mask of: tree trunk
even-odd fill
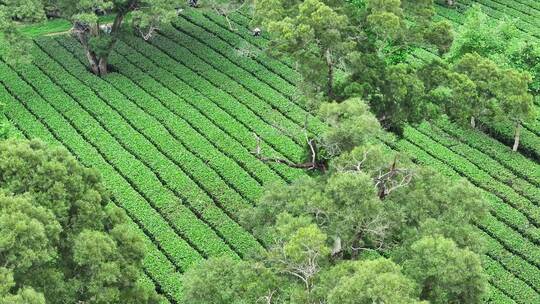
[[[91,70],[94,74],[99,75],[100,68],[99,67],[99,62],[94,53],[87,49],[86,52],[86,56],[89,62],[89,65]]]
[[[107,57],[101,57],[99,61],[99,76],[103,76],[107,75],[108,71],[108,61]]]
[[[343,249],[342,246],[341,238],[340,237],[336,237],[334,240],[334,242],[331,254],[333,256],[331,257],[335,257],[337,255],[341,254]]]
[[[471,115],[470,124],[473,129],[476,127],[476,123],[475,118],[476,117],[472,116]]]
[[[111,28],[111,34],[115,36],[113,39],[116,39],[117,35],[117,34],[121,28],[125,15],[125,13],[118,13],[115,18],[115,19]]]
[[[513,149],[512,149],[514,152],[518,150],[520,139],[521,123],[517,123],[516,127],[515,132],[514,142]]]
[[[328,73],[327,78],[328,76],[327,83],[327,94],[330,100],[334,100],[334,93],[333,89],[334,83],[334,69],[332,60],[330,50],[327,49],[326,54],[326,61],[328,69]]]
[[[98,37],[105,34],[100,32],[99,23],[97,23],[91,27],[77,31],[76,34],[83,47],[84,47],[89,64],[90,69],[95,75],[104,76],[108,74],[108,55],[112,50],[118,40],[118,36],[126,13],[133,9],[134,1],[132,1],[127,11],[119,12],[116,16],[111,29],[110,35],[111,35],[110,40],[106,47],[103,57],[98,57],[96,53],[91,48],[89,42],[92,37]]]

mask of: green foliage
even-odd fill
[[[262,300],[263,296],[273,297],[273,291],[280,289],[279,278],[262,264],[254,264],[247,262],[234,260],[224,257],[217,257],[203,262],[200,266],[193,268],[185,274],[184,287],[186,291],[185,298],[189,303],[198,304],[240,304],[255,303]]]
[[[330,132],[353,146],[342,150],[330,164],[330,169],[326,175],[298,180],[286,187],[272,187],[254,208],[247,208],[240,218],[252,232],[267,243],[268,251],[256,257],[252,262],[262,263],[283,280],[281,291],[283,302],[306,303],[326,301],[330,303],[351,303],[381,301],[401,303],[420,302],[426,300],[443,303],[447,302],[480,303],[485,292],[486,281],[478,255],[485,250],[480,233],[472,225],[485,219],[487,208],[479,191],[467,182],[450,180],[429,169],[416,167],[407,160],[398,160],[399,155],[393,154],[366,138],[351,137],[344,131],[352,127],[349,123],[365,124],[357,116],[367,108],[358,100],[348,100],[341,104],[324,104],[321,108],[322,117],[330,122]],[[433,252],[433,264],[420,264],[421,256],[431,249],[431,239],[441,241],[445,247],[439,251],[448,255],[443,258]],[[384,260],[362,262],[364,251],[385,252],[395,262]],[[198,276],[200,270],[195,270],[189,275]],[[394,263],[403,265],[404,273]],[[419,275],[430,274],[428,278]]]
[[[441,55],[448,53],[453,44],[455,39],[454,36],[454,32],[452,24],[445,20],[444,21],[440,21],[433,24],[432,28],[426,33],[426,39],[432,44],[437,47],[438,54]]]
[[[450,303],[481,303],[483,295],[486,289],[486,281],[485,276],[482,272],[482,265],[479,257],[469,250],[458,248],[453,241],[439,236],[422,238],[411,245],[410,253],[407,254],[407,258],[403,264],[404,272],[419,283],[421,291],[421,298],[435,304]]]
[[[5,194],[0,194],[0,252],[2,268],[2,278],[9,288],[1,292],[14,293],[0,296],[12,297],[13,301],[44,302],[43,297],[50,303],[85,301],[92,303],[151,302],[158,298],[148,290],[141,292],[141,287],[136,282],[139,276],[140,264],[144,256],[144,246],[138,236],[127,226],[125,214],[108,205],[108,197],[97,172],[83,167],[63,149],[49,148],[39,141],[21,141],[10,140],[0,143],[0,187]]]
[[[509,63],[504,54],[518,45],[521,39],[519,36],[518,30],[511,21],[507,21],[495,22],[486,15],[479,5],[474,6],[465,13],[463,25],[458,28],[455,40],[450,51],[447,56],[451,62],[458,60],[466,54],[471,53],[477,53],[483,57],[495,59],[504,65]]]
[[[106,36],[104,37],[91,37],[88,42],[89,48],[89,50],[96,54],[96,55],[100,57],[107,56],[109,52],[110,52],[109,47],[112,41],[111,37]]]
[[[244,243],[246,232],[221,210],[225,210],[234,216],[238,207],[244,206],[243,197],[223,194],[220,190],[233,187],[244,193],[259,193],[260,188],[235,181],[249,181],[244,171],[265,185],[277,180],[276,188],[281,190],[281,179],[288,181],[302,174],[279,165],[262,164],[248,154],[254,148],[253,131],[264,138],[263,148],[278,156],[281,152],[292,158],[299,157],[302,150],[289,139],[285,140],[264,126],[289,119],[302,123],[305,113],[283,97],[295,97],[292,84],[300,77],[288,67],[293,65],[286,60],[278,62],[260,52],[244,55],[236,51],[248,43],[265,48],[265,39],[252,37],[246,27],[231,33],[225,18],[211,14],[205,16],[191,11],[187,18],[175,23],[176,29],[166,28],[149,44],[133,38],[123,38],[125,42],[117,45],[119,52],[110,58],[113,65],[123,67],[102,81],[84,73],[84,67],[76,60],[86,60],[76,41],[62,38],[39,43],[47,55],[40,55],[39,69],[28,67],[10,69],[0,63],[7,91],[0,85],[0,97],[10,104],[9,118],[25,135],[39,136],[50,141],[60,140],[84,162],[100,169],[118,198],[118,204],[124,207],[146,233],[145,243],[152,255],[144,262],[148,289],[159,284],[162,292],[177,301],[183,293],[183,279],[177,270],[184,270],[203,259],[189,244],[179,242],[178,231],[187,231],[186,238],[207,252],[217,252],[223,248],[223,241],[217,246],[206,237],[211,228],[223,233],[232,247],[248,251],[254,243],[252,239]],[[536,286],[537,268],[532,264],[538,257],[534,242],[539,238],[534,224],[537,217],[534,204],[507,189],[519,189],[519,183],[491,163],[499,162],[514,172],[535,180],[535,163],[523,158],[521,154],[513,154],[481,133],[451,124],[445,134],[468,134],[460,137],[469,145],[485,153],[485,158],[480,158],[474,149],[464,150],[459,141],[444,145],[448,150],[442,149],[432,141],[414,140],[423,149],[435,146],[427,152],[447,162],[436,168],[442,173],[455,169],[480,187],[504,197],[505,201],[494,195],[486,196],[488,202],[495,205],[490,216],[478,223],[490,255],[482,258],[491,284],[507,293],[498,292],[498,298],[509,300],[508,295],[522,302],[535,301],[538,294],[529,286]],[[380,169],[380,164],[392,164],[393,156],[387,154],[385,145],[355,148],[344,154],[329,167],[329,171],[352,171],[368,150],[370,156],[362,165],[368,171]],[[166,160],[173,146],[190,156],[183,167],[184,158],[166,170],[156,165]],[[187,194],[187,201],[177,202],[172,195],[162,195],[168,187],[158,182],[150,171],[164,178],[164,182]],[[290,286],[299,302],[305,295],[303,285],[294,280],[295,284],[281,283],[277,286]],[[79,96],[78,87],[95,87],[101,98],[91,97],[92,105],[77,101],[93,95],[87,88]],[[201,203],[193,199],[203,194],[199,187],[216,196],[216,202],[227,201],[219,206],[208,197]],[[229,18],[234,27],[245,26],[248,19],[233,13]],[[313,294],[321,287],[327,263],[321,263],[320,279],[314,281]],[[137,132],[158,140],[149,142],[138,136],[135,144],[128,144]],[[219,165],[226,158],[240,165],[242,169]],[[187,143],[201,158],[195,158],[183,146]],[[26,79],[37,87],[35,92],[20,79]],[[318,132],[320,127],[309,123],[308,130]],[[281,110],[277,116],[268,114],[274,107]],[[333,239],[327,233],[328,247],[333,248]],[[458,158],[455,153],[469,159],[475,165]],[[170,145],[159,137],[168,138],[177,145]],[[187,212],[189,206],[201,219]],[[220,178],[231,184],[213,183]],[[264,288],[253,297],[267,294]],[[57,61],[63,68],[55,67],[51,60]],[[73,81],[68,74],[74,75],[81,82]],[[200,184],[185,183],[188,178]],[[206,230],[199,229],[205,220]],[[486,171],[478,174],[477,166]],[[190,166],[206,168],[189,170]],[[74,96],[73,101],[63,90]],[[111,111],[120,115],[106,115]],[[414,152],[418,156],[431,155]],[[501,171],[501,177],[492,173]]]
[[[334,304],[342,303],[345,304],[350,304],[391,303],[401,304],[410,303],[425,303],[417,300],[414,281],[404,275],[399,266],[389,260],[382,258],[378,258],[380,259],[355,262],[351,263],[349,267],[353,268],[352,273],[347,273],[341,276],[328,277],[329,280],[338,280],[335,287],[331,290],[328,296],[328,304]]]
[[[474,47],[470,46],[464,47],[463,51],[473,51],[473,53],[456,53],[459,58],[450,57],[449,61],[454,60],[451,64],[438,59],[424,65],[420,70],[420,74],[432,100],[441,107],[446,114],[455,121],[463,125],[470,123],[474,129],[477,120],[481,122],[488,122],[493,126],[506,124],[517,130],[521,129],[521,124],[534,121],[537,113],[529,87],[532,81],[531,76],[525,71],[520,71],[514,68],[498,64],[492,60],[493,56],[484,57],[477,53]],[[477,43],[472,38],[470,43]],[[519,140],[519,132],[515,135]],[[486,50],[479,48],[481,52]]]
[[[0,209],[2,210],[1,223],[2,238],[0,240],[0,245],[3,250],[3,261],[4,267],[17,270],[17,272],[26,272],[33,266],[40,266],[48,263],[57,258],[57,254],[54,244],[58,242],[62,229],[60,224],[55,217],[51,210],[41,206],[37,206],[36,202],[30,200],[30,197],[20,197],[6,196],[2,195],[0,198]]]
[[[538,114],[535,108],[531,92],[536,94],[538,86],[538,61],[534,59],[540,54],[535,46],[529,42],[530,38],[521,34],[513,21],[493,21],[482,11],[480,6],[476,5],[468,11],[464,19],[464,24],[460,27],[454,44],[448,55],[449,62],[457,62],[457,69],[469,76],[477,85],[479,92],[479,101],[490,104],[483,108],[490,112],[491,121],[508,125],[514,128],[514,151],[518,148],[522,123],[534,122]],[[502,128],[494,125],[495,132],[499,133]],[[470,68],[463,67],[470,64]]]
[[[161,25],[169,22],[178,15],[176,11],[178,4],[175,0],[142,1],[123,0],[119,1],[107,0],[95,0],[83,1],[67,0],[45,1],[40,0],[24,1],[13,0],[5,2],[0,8],[0,30],[3,34],[4,39],[11,43],[5,49],[8,58],[19,60],[22,54],[24,59],[28,57],[29,43],[26,38],[22,35],[14,21],[35,22],[40,22],[44,20],[46,11],[53,11],[59,16],[71,21],[75,29],[74,33],[87,53],[87,57],[92,72],[98,75],[104,75],[108,73],[107,61],[122,29],[122,25],[128,14],[133,13],[130,19],[133,26],[148,40]],[[101,19],[98,15],[102,12],[116,14],[112,23],[110,31],[103,30],[100,26]]]
[[[6,1],[3,1],[0,7],[0,39],[2,43],[0,43],[0,51],[8,55],[7,58],[13,62],[29,62],[28,50],[31,46],[30,41],[22,36],[20,31],[17,26],[17,22],[42,22],[45,18],[45,14],[43,7],[42,0],[32,0],[28,1],[14,0],[10,0]]]
[[[256,1],[255,10],[255,20],[263,25],[272,35],[270,50],[290,56],[296,62],[310,96],[324,100],[341,101],[351,97],[362,97],[367,100],[383,126],[398,129],[405,122],[417,122],[431,117],[435,111],[425,93],[424,87],[415,69],[405,61],[414,46],[431,45],[437,47],[442,54],[448,50],[452,42],[452,30],[448,22],[433,22],[434,11],[432,1],[377,0],[344,2],[328,1],[264,1]]]
[[[380,124],[370,111],[369,107],[365,102],[358,98],[353,98],[339,103],[328,103],[322,104],[319,110],[319,116],[329,127],[321,136],[321,143],[327,151],[329,157],[335,156],[345,152],[349,152],[355,147],[368,142],[373,142],[376,137],[381,134]]]
[[[15,294],[10,293],[11,289],[12,289],[17,285],[14,279],[12,270],[8,269],[4,267],[0,267],[0,303],[5,304],[46,304],[43,294],[36,292],[34,289],[27,287],[20,288],[18,292]]]
[[[334,98],[334,75],[337,66],[343,58],[355,45],[355,41],[347,38],[350,28],[348,17],[341,10],[343,9],[331,2],[317,0],[299,1],[284,1],[264,0],[256,2],[255,12],[263,26],[276,38],[271,41],[270,48],[277,52],[290,56],[295,60],[300,63],[299,68],[306,82],[310,85],[315,93],[322,91],[330,98]]]

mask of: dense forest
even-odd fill
[[[532,0],[252,0],[248,1],[106,0],[0,0],[0,303],[329,303],[540,303],[540,52],[540,5]]]

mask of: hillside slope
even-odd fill
[[[76,41],[66,36],[37,38],[34,65],[14,66],[0,60],[0,99],[7,102],[6,114],[21,137],[38,137],[51,143],[63,145],[82,162],[99,170],[114,196],[113,202],[126,210],[133,222],[133,228],[146,238],[149,254],[144,263],[146,284],[151,284],[172,303],[178,302],[182,293],[182,273],[201,260],[211,256],[226,255],[240,259],[252,249],[262,249],[262,244],[238,224],[237,211],[252,204],[260,197],[264,186],[289,182],[306,173],[283,166],[260,163],[251,153],[255,146],[255,134],[260,137],[266,153],[298,161],[303,157],[304,129],[314,134],[325,127],[295,101],[295,82],[299,77],[290,63],[277,61],[264,54],[265,38],[253,38],[246,27],[249,19],[239,14],[230,17],[236,31],[231,31],[223,17],[190,12],[177,20],[173,26],[164,29],[149,43],[131,36],[123,37],[110,60],[115,72],[104,78],[98,78],[87,72],[84,56]],[[477,226],[485,237],[488,249],[483,261],[490,278],[490,301],[498,303],[540,303],[540,167],[537,162],[517,153],[512,153],[507,146],[482,133],[460,128],[442,120],[438,124],[406,129],[405,137],[392,148],[407,152],[419,162],[432,165],[451,177],[463,176],[483,190],[492,207],[491,216]],[[291,130],[284,135],[279,128]]]

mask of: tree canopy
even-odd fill
[[[531,94],[538,91],[539,67],[540,49],[521,34],[511,21],[492,22],[477,6],[468,11],[463,25],[454,30],[449,22],[434,20],[434,1],[382,0],[333,1],[318,0],[300,1],[260,0],[255,2],[255,22],[266,28],[272,37],[270,49],[272,53],[293,58],[303,78],[300,86],[316,109],[319,103],[329,101],[342,101],[352,97],[360,97],[367,101],[383,126],[399,133],[403,125],[433,119],[445,114],[458,123],[475,127],[478,120],[486,122],[504,122],[515,126],[514,150],[518,149],[521,124],[533,121],[537,115]],[[437,52],[443,58],[419,64],[409,62],[413,50],[419,47]]]
[[[16,58],[25,53],[29,46],[29,42],[21,35],[17,27],[17,22],[36,22],[45,20],[46,16],[63,17],[74,23],[72,32],[78,39],[85,51],[91,71],[98,75],[104,75],[108,73],[108,58],[123,29],[123,25],[129,13],[131,24],[139,34],[146,39],[150,38],[155,30],[161,25],[170,21],[177,16],[178,10],[185,2],[174,0],[94,0],[86,1],[64,0],[34,0],[30,1],[4,1],[0,7],[0,31],[9,43],[10,58]],[[104,14],[114,14],[114,21],[110,24],[102,24],[99,17]]]
[[[250,303],[257,300],[266,303],[428,303],[480,303],[486,290],[486,282],[479,256],[484,250],[481,239],[473,223],[483,218],[487,211],[482,195],[470,184],[464,180],[449,180],[431,169],[416,166],[404,156],[390,151],[376,139],[384,134],[363,100],[355,98],[339,103],[330,103],[321,105],[320,116],[330,122],[330,129],[320,141],[335,148],[325,173],[296,180],[291,185],[272,185],[254,208],[248,208],[239,216],[243,225],[264,242],[268,250],[240,263],[226,258],[211,259],[186,274],[185,300],[191,303]]]
[[[425,97],[423,83],[418,79],[415,69],[405,61],[407,55],[414,46],[432,45],[442,52],[446,52],[451,44],[452,38],[451,26],[445,22],[434,22],[433,17],[434,13],[432,1],[369,0],[363,1],[326,1],[320,0],[298,1],[261,0],[255,2],[255,20],[268,30],[273,37],[270,49],[279,54],[291,57],[295,60],[303,77],[303,88],[306,93],[319,99],[341,101],[351,97],[361,97],[367,100],[384,126],[397,127],[405,121],[418,122],[433,113],[429,100]]]
[[[540,86],[540,67],[539,63],[540,49],[537,44],[531,42],[531,37],[520,33],[512,20],[492,21],[478,6],[474,6],[466,13],[465,22],[459,29],[454,43],[447,57],[448,61],[455,64],[457,70],[464,74],[476,84],[477,90],[477,112],[472,116],[482,117],[482,114],[488,114],[485,119],[493,121],[505,122],[514,126],[515,130],[514,151],[518,149],[522,123],[533,122],[538,115],[533,100],[533,94],[538,95]]]
[[[0,303],[154,303],[159,299],[154,290],[149,290],[138,283],[145,246],[140,238],[129,225],[124,212],[110,203],[109,196],[95,170],[84,168],[64,149],[48,147],[40,141],[0,140],[0,266]]]

